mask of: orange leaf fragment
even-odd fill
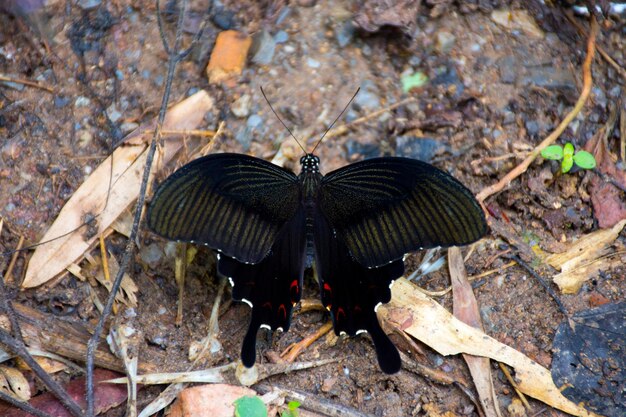
[[[215,45],[211,55],[207,70],[207,74],[210,84],[218,83],[240,74],[244,68],[247,54],[252,42],[251,38],[243,33],[233,30],[228,30],[220,33],[217,37]]]

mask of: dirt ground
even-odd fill
[[[411,6],[385,21],[385,27],[367,32],[381,15],[354,1],[275,1],[225,0],[217,9],[199,43],[175,74],[171,104],[203,88],[216,100],[201,129],[214,130],[224,121],[224,132],[212,150],[247,153],[270,160],[289,136],[260,94],[260,86],[296,136],[311,148],[360,86],[362,90],[339,124],[345,124],[411,97],[416,100],[352,126],[348,133],[325,140],[317,150],[324,173],[363,158],[384,155],[402,155],[427,160],[456,177],[476,193],[505,175],[558,125],[580,94],[586,39],[563,16],[562,9],[550,9],[537,2],[423,1],[413,22],[404,20]],[[0,81],[0,215],[4,222],[0,242],[2,252],[14,250],[23,235],[27,246],[38,242],[70,196],[131,129],[156,116],[163,92],[166,62],[152,1],[106,0],[99,9],[51,0],[33,13],[0,14],[0,73],[8,78],[33,80],[52,88],[52,92],[9,81]],[[341,358],[338,363],[270,378],[268,383],[296,389],[375,416],[452,415],[479,415],[474,403],[457,387],[440,384],[406,369],[391,377],[379,371],[371,339],[362,336],[349,339],[324,337],[306,350],[298,360]],[[144,336],[139,360],[152,362],[161,371],[183,371],[188,365],[189,342],[203,338],[217,288],[214,253],[203,247],[187,272],[183,326],[175,327],[177,288],[173,276],[173,258],[168,243],[143,229],[134,265],[129,272],[138,287],[137,324]],[[497,272],[473,283],[486,333],[550,368],[552,339],[563,316],[542,286],[521,266],[502,268],[511,260],[502,255],[512,242],[492,230],[475,248],[466,263],[469,275],[500,268]],[[557,177],[558,163],[539,159],[519,178],[484,204],[523,243],[546,252],[561,252],[569,243],[599,228],[589,192],[590,175],[582,170]],[[582,148],[605,124],[614,108],[622,106],[625,78],[598,56],[594,61],[592,97],[558,141]],[[85,287],[91,285],[68,274],[43,287],[15,292],[15,302],[76,320],[94,322],[98,315]],[[252,35],[265,50],[252,51],[242,74],[229,82],[209,85],[204,71],[218,32],[232,28]],[[626,294],[626,269],[623,265],[593,274],[578,293],[560,297],[570,314],[604,303],[623,300]],[[247,305],[225,301],[219,323],[223,351],[200,366],[207,367],[237,360],[250,313]],[[263,360],[315,331],[329,318],[321,312],[301,312],[296,308],[290,331],[277,337],[258,339]],[[626,64],[625,16],[618,16],[601,28],[598,42],[624,70]],[[448,374],[471,380],[461,357],[443,357],[425,347],[423,355],[409,353],[414,360]],[[505,415],[521,415],[508,408],[516,395],[499,368],[493,366],[495,389]],[[185,17],[187,43],[200,25],[206,1],[192,1]],[[446,267],[419,280],[419,286],[434,292],[450,285]],[[164,2],[166,33],[172,35],[178,9],[173,2]],[[416,72],[428,77],[424,85],[403,93],[402,80]],[[115,233],[106,242],[113,255],[121,257],[126,239]],[[30,254],[20,254],[13,269],[13,286],[24,274]],[[508,28],[498,22],[494,10],[520,10],[529,20],[510,14]],[[529,414],[563,415],[531,398]],[[294,144],[286,144],[287,165],[296,170],[300,155]],[[618,127],[608,134],[609,151],[619,156],[620,133]],[[304,298],[316,298],[320,292],[310,276],[305,283]],[[419,265],[422,254],[413,254],[406,260],[409,274]],[[148,403],[159,390],[152,388],[140,392],[140,404]],[[626,242],[623,231],[611,250],[622,251]],[[453,309],[449,293],[436,299],[447,309]],[[391,337],[405,354],[413,349],[398,337]],[[107,412],[111,416],[124,415],[124,406]],[[555,271],[537,266],[548,280]],[[578,23],[588,28],[588,17],[578,15]],[[174,169],[173,165],[157,176],[160,181]],[[101,287],[95,289],[102,300],[107,292]],[[4,272],[11,256],[1,259]]]

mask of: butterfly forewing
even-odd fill
[[[175,240],[202,243],[242,262],[257,263],[266,256],[286,222],[293,217],[300,203],[300,193],[297,176],[291,172],[261,159],[239,154],[213,154],[192,161],[174,173],[158,188],[151,203],[147,218],[148,226],[159,235]]]
[[[323,178],[320,186],[318,202],[320,208],[332,227],[342,238],[354,259],[367,268],[378,267],[399,259],[406,253],[424,248],[467,244],[477,240],[486,233],[486,222],[482,210],[470,191],[453,177],[427,163],[407,158],[376,158],[352,164],[332,172]]]

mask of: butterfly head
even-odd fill
[[[310,153],[309,153],[301,157],[300,162],[302,169],[302,173],[319,173],[319,165],[320,161],[318,157]]]

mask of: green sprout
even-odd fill
[[[280,415],[282,417],[298,417],[298,413],[297,409],[299,408],[301,404],[299,402],[295,401],[290,401],[287,405],[287,410],[282,411]]]
[[[584,151],[580,151],[574,152],[574,146],[569,142],[564,145],[566,146],[556,145],[552,145],[547,147],[541,151],[541,156],[546,159],[551,160],[561,160],[561,173],[568,173],[575,163],[580,169],[592,169],[596,167],[596,161],[594,157],[591,153]]]

